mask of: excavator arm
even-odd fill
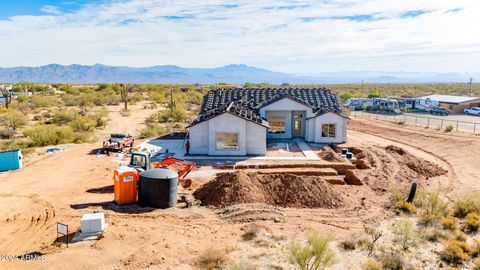
[[[171,167],[175,166],[176,167],[180,167],[178,173],[179,179],[183,179],[186,175],[187,176],[190,171],[196,168],[196,163],[187,161],[180,159],[175,158],[171,156],[170,156],[159,162],[152,163],[152,168],[159,168],[165,166]]]

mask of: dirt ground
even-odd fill
[[[385,207],[388,200],[386,193],[367,185],[334,185],[335,192],[341,195],[345,206],[332,209],[318,208],[285,208],[260,204],[233,205],[226,208],[212,208],[197,206],[185,209],[181,204],[174,208],[163,210],[132,206],[118,207],[113,202],[113,170],[122,162],[114,156],[97,156],[90,153],[101,145],[99,141],[95,144],[68,145],[65,152],[42,156],[18,171],[0,174],[0,255],[45,254],[44,261],[0,261],[0,269],[197,269],[195,262],[204,251],[215,249],[228,249],[232,261],[244,260],[254,262],[261,269],[294,269],[285,255],[285,245],[290,239],[302,237],[308,229],[313,229],[340,237],[362,229],[364,222],[391,218],[394,214]],[[480,188],[480,171],[477,164],[480,153],[480,137],[455,133],[447,134],[437,131],[399,125],[394,123],[363,119],[354,119],[349,124],[348,143],[342,147],[368,148],[374,165],[361,178],[387,177],[386,181],[393,182],[418,177],[410,170],[406,170],[395,156],[385,150],[387,146],[395,146],[405,150],[411,155],[439,166],[447,171],[446,175],[422,178],[428,187],[442,190],[452,198]],[[66,248],[64,244],[56,243],[56,221],[68,224],[71,232],[78,231],[81,215],[96,211],[104,211],[108,227],[100,240],[75,243]],[[143,125],[142,121],[152,112],[140,104],[132,108],[132,113],[126,117],[121,116],[118,108],[111,108],[109,124],[99,137],[100,141],[107,133],[124,131],[137,134]],[[265,233],[261,241],[248,242],[241,239],[246,230],[252,224],[264,228]],[[214,176],[207,174],[194,180],[194,189]],[[349,265],[338,269],[359,269],[359,265]],[[204,167],[199,171],[208,171],[210,167]]]

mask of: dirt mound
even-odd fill
[[[345,158],[341,156],[332,149],[329,147],[324,147],[318,154],[319,157],[324,160],[330,162],[345,162],[346,160]]]
[[[393,145],[390,145],[385,147],[385,149],[388,151],[386,152],[391,152],[396,153],[400,155],[406,155],[407,153],[404,149]]]
[[[220,174],[213,180],[200,187],[193,195],[205,205],[220,206],[243,203],[262,203],[284,207],[305,208],[334,208],[341,205],[343,201],[340,194],[335,191],[323,180],[317,177],[300,177],[295,175],[285,174],[267,174],[261,175],[254,173],[241,172],[236,172]]]
[[[240,223],[245,222],[260,221],[269,220],[277,222],[283,222],[286,215],[282,208],[277,207],[265,204],[238,204],[223,208],[216,213],[223,219],[234,222],[238,222]]]
[[[438,176],[445,175],[448,171],[437,165],[433,163],[423,159],[417,157],[412,155],[405,150],[401,148],[394,146],[390,145],[385,148],[387,152],[397,157],[399,163],[404,165],[413,171],[422,176],[429,178]]]

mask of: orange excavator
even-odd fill
[[[159,161],[154,160],[155,156],[153,157],[149,154],[142,152],[133,152],[131,156],[129,167],[135,168],[139,171],[149,170],[149,169],[165,167],[165,166],[175,171],[176,170],[178,174],[179,180],[183,179],[191,171],[197,167],[196,163],[187,161],[180,159],[174,158],[173,156],[169,156]]]

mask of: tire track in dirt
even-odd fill
[[[39,199],[36,195],[18,196],[10,194],[0,194],[0,225],[2,228],[0,238],[0,254],[15,254],[19,255],[40,250],[45,246],[50,245],[55,239],[55,223],[54,219],[55,215],[55,210],[51,204],[43,200]],[[10,236],[15,235],[15,237]]]

